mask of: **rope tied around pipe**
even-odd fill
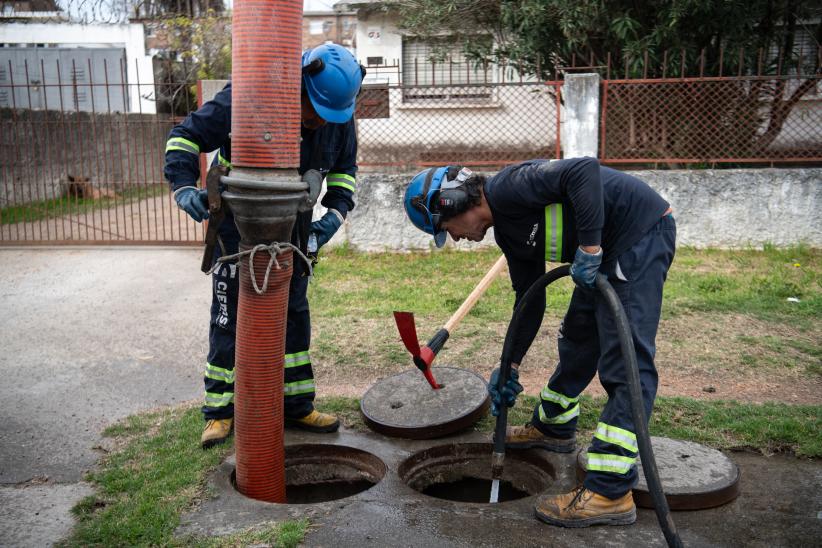
[[[249,249],[233,254],[219,257],[206,274],[210,275],[225,263],[233,261],[239,261],[243,256],[250,255],[249,260],[249,271],[250,277],[254,290],[258,295],[262,295],[268,289],[269,277],[273,265],[279,271],[282,267],[276,256],[283,254],[289,248],[293,250],[307,265],[309,276],[313,275],[312,263],[298,247],[289,242],[273,242],[270,244],[259,244]],[[258,286],[253,266],[255,256],[258,251],[267,251],[271,257],[267,266],[262,288]]]

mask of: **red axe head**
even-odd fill
[[[431,369],[431,365],[436,354],[432,349],[427,346],[421,349],[418,342],[413,313],[395,311],[394,316],[401,338],[405,346],[411,353],[415,364],[422,372],[432,388],[436,389],[441,388],[433,376]]]

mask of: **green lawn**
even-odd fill
[[[822,251],[798,247],[784,250],[703,251],[680,249],[666,285],[663,325],[670,324],[666,352],[686,356],[703,352],[701,359],[711,362],[712,372],[763,376],[769,383],[793,375],[791,383],[817,382],[822,374],[822,328],[818,325],[822,304]],[[399,340],[391,316],[393,309],[416,312],[420,338],[425,340],[442,325],[498,257],[497,251],[402,254],[362,254],[341,248],[325,254],[310,286],[315,370],[345,385],[372,381],[412,365]],[[198,407],[188,406],[133,417],[105,431],[117,447],[88,478],[97,491],[74,509],[80,522],[65,546],[239,546],[265,544],[295,547],[310,526],[306,520],[269,524],[225,538],[172,537],[183,512],[207,495],[205,477],[233,449],[231,444],[204,452],[198,447],[202,421]],[[721,449],[752,449],[766,453],[785,452],[805,458],[822,458],[822,406],[814,395],[811,405],[789,405],[780,400],[784,394],[776,390],[769,404],[659,396],[650,425],[653,434],[700,442]],[[501,275],[468,316],[437,360],[485,372],[498,355],[513,300],[507,277]],[[320,409],[338,413],[349,428],[364,429],[355,397],[324,397],[317,402]],[[604,399],[583,396],[579,443],[586,443]],[[572,286],[566,278],[549,290],[548,315],[556,320],[564,313]],[[509,417],[510,424],[527,422],[537,398],[522,395]],[[486,417],[474,428],[490,433],[494,422]],[[709,330],[707,338],[689,339],[693,331]]]
[[[309,291],[313,314],[320,317],[382,317],[394,310],[411,310],[422,315],[441,315],[445,318],[456,310],[475,285],[501,254],[495,249],[467,252],[445,250],[428,253],[391,253],[361,254],[342,247],[329,251],[322,257]],[[767,319],[790,317],[808,325],[822,315],[822,250],[799,246],[785,249],[771,247],[735,251],[679,249],[665,287],[665,315],[707,311],[744,313]],[[514,297],[507,276],[503,275],[493,284],[471,312],[472,317],[492,321],[508,321]],[[548,290],[548,308],[560,311],[566,307],[573,284],[568,278],[554,283]],[[800,302],[788,302],[789,297],[798,298]]]

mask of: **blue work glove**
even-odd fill
[[[178,207],[186,212],[195,221],[200,222],[209,217],[207,190],[203,189],[199,190],[192,186],[187,186],[179,189],[173,194]]]
[[[580,247],[578,247],[575,254],[574,260],[570,268],[570,274],[577,286],[587,289],[595,289],[596,276],[601,264],[603,255],[603,251],[601,247],[596,254],[587,253]]]
[[[329,241],[337,231],[342,224],[343,220],[342,215],[337,211],[333,209],[329,209],[327,213],[320,219],[311,223],[310,232],[315,235],[317,247],[315,252]]]
[[[499,382],[500,370],[498,366],[491,374],[488,385],[488,392],[491,398],[491,414],[495,417],[499,415],[499,410],[503,400],[507,407],[513,407],[516,401],[517,395],[523,391],[523,387],[518,381],[519,374],[517,369],[511,368],[501,394],[497,387]]]

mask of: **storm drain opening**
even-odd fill
[[[479,503],[489,503],[491,484],[491,457],[493,445],[489,443],[466,443],[436,446],[414,454],[401,463],[398,472],[401,479],[410,487],[419,492],[436,498],[458,502]],[[507,449],[503,477],[500,483],[499,502],[515,500],[538,494],[549,488],[556,479],[556,472],[545,451]]]
[[[366,491],[381,481],[386,474],[386,467],[382,460],[370,453],[352,447],[321,444],[286,445],[285,457],[286,504],[310,504],[342,499]]]

